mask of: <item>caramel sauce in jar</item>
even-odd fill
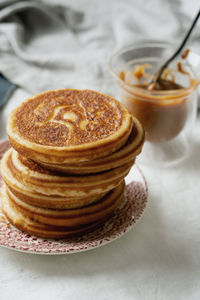
[[[151,76],[150,74],[146,73],[146,68],[150,68],[151,66],[147,64],[139,65],[136,66],[134,72],[130,75],[130,71],[121,71],[119,75],[120,81],[120,89],[122,101],[132,114],[137,117],[144,127],[146,132],[146,140],[153,142],[161,142],[170,140],[176,137],[182,130],[184,128],[191,110],[191,104],[193,97],[193,92],[196,88],[198,84],[197,80],[191,78],[189,73],[183,69],[182,62],[177,62],[177,71],[188,77],[189,82],[189,86],[186,88],[175,81],[175,77],[172,70],[168,69],[164,72],[162,79],[155,85],[149,89],[149,84]]]

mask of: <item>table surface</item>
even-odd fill
[[[156,168],[140,165],[146,177],[149,187],[149,201],[145,212],[137,226],[124,236],[110,244],[91,251],[75,254],[56,256],[46,256],[26,254],[6,249],[0,247],[0,299],[30,299],[67,299],[114,299],[200,299],[200,187],[199,183],[200,167],[200,118],[198,118],[195,130],[195,137],[193,146],[191,150],[191,154],[185,162],[175,168]],[[27,96],[25,92],[18,89],[6,106],[0,113],[1,127],[1,138],[5,137],[5,121],[11,109]]]

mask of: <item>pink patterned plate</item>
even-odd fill
[[[75,238],[55,240],[49,240],[38,238],[34,236],[31,236],[17,229],[8,223],[0,210],[0,246],[6,247],[15,250],[35,254],[69,254],[93,249],[107,244],[122,236],[130,230],[141,216],[145,208],[147,203],[148,189],[146,181],[140,169],[135,165],[130,172],[126,179],[125,199],[119,208],[116,209],[113,217],[102,226],[93,232]],[[9,142],[6,140],[0,142],[0,159],[4,153],[9,147]],[[0,185],[2,180],[0,175]]]

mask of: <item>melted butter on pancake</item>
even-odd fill
[[[75,90],[61,90],[59,91],[53,91],[38,95],[25,103],[17,109],[15,117],[15,125],[21,136],[28,140],[28,141],[38,143],[42,145],[57,146],[61,147],[63,146],[78,145],[97,141],[105,138],[113,134],[119,129],[122,124],[124,113],[117,101],[110,97],[88,90],[83,91]]]

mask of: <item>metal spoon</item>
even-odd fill
[[[148,86],[149,91],[150,90],[155,89],[157,83],[159,83],[159,81],[162,81],[161,77],[164,71],[169,64],[181,51],[185,45],[190,36],[193,29],[200,16],[200,10],[199,10],[193,22],[192,23],[190,28],[181,44],[174,54],[164,63],[156,74],[154,74],[152,79]]]

